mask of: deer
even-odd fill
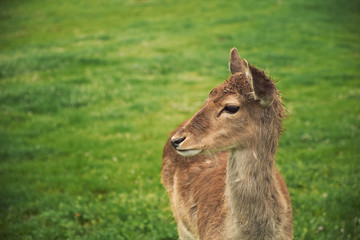
[[[196,239],[201,240],[224,239],[228,240],[249,239],[293,239],[293,222],[290,195],[285,182],[282,176],[275,165],[275,157],[280,136],[283,130],[282,122],[285,117],[284,105],[274,82],[261,70],[249,64],[245,59],[241,59],[235,47],[230,52],[230,68],[231,76],[223,83],[214,88],[203,105],[192,117],[179,125],[170,135],[164,147],[161,174],[161,181],[168,193],[180,240]]]

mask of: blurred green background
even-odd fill
[[[176,224],[172,217],[168,197],[160,181],[162,149],[170,131],[198,110],[212,88],[228,78],[228,54],[231,47],[237,47],[242,57],[268,73],[277,83],[287,107],[287,118],[277,157],[277,164],[288,184],[293,203],[295,239],[359,239],[360,233],[360,149],[360,1],[321,0],[195,1],[135,0],[87,1],[1,0],[0,5],[0,239],[177,239]]]

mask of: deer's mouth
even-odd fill
[[[186,149],[182,150],[180,149],[176,149],[176,150],[178,153],[179,154],[186,157],[194,156],[200,153],[203,150],[197,149]]]

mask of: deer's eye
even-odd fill
[[[230,114],[234,114],[239,111],[240,107],[239,106],[229,105],[227,107],[226,105],[223,109],[223,111]]]

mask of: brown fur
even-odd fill
[[[282,121],[284,114],[281,99],[274,85],[263,72],[241,60],[236,51],[232,50],[230,57],[230,67],[233,74],[226,82],[213,89],[203,107],[190,119],[184,122],[175,130],[171,133],[163,152],[162,181],[170,197],[174,214],[177,221],[180,239],[292,239],[293,232],[290,196],[285,183],[275,166],[275,156],[282,127]],[[190,149],[200,150],[202,154],[186,157],[179,155],[182,150],[186,151]],[[229,105],[240,105],[240,109],[237,113],[231,114],[226,112],[224,106]],[[177,139],[186,137],[176,150],[171,144],[171,139]]]

